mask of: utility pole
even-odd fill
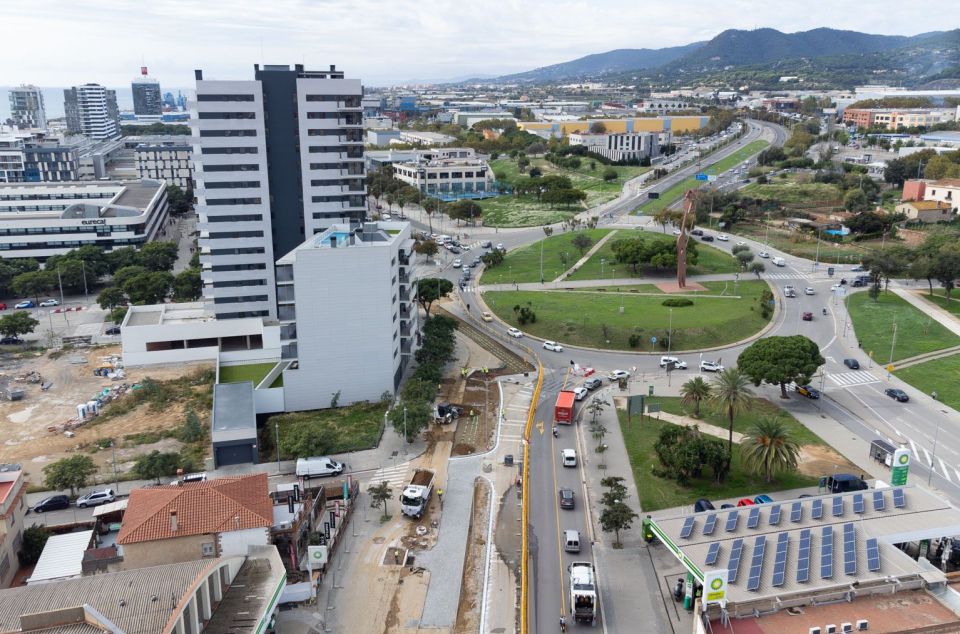
[[[672,306],[669,310],[669,318],[668,341],[668,355],[671,351],[672,347]]]
[[[895,345],[896,341],[897,331],[897,324],[894,320],[893,327],[893,332],[892,341],[888,365],[892,364]],[[888,372],[888,379],[889,377],[889,370]]]
[[[928,487],[930,486],[933,470],[934,472],[934,462],[936,458],[936,451],[937,447],[940,428],[940,424],[939,420],[938,420],[931,459],[931,461],[928,473]]]
[[[404,454],[407,455],[407,444],[408,446],[407,437],[407,409],[408,408],[404,407],[403,412],[403,418],[404,436],[403,440],[404,444]]]
[[[275,421],[276,441],[276,453],[277,459],[278,475],[281,471],[280,462],[280,444],[279,427],[279,423]]]
[[[543,261],[544,245],[545,239],[541,240],[540,259],[540,275],[541,285],[544,281],[543,266]]]
[[[89,304],[88,290],[87,283],[87,279],[85,273],[85,261],[81,260],[83,280],[84,282],[84,286],[85,304]]]

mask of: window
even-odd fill
[[[252,112],[198,112],[198,119],[203,120],[238,120],[245,119],[247,120],[256,119],[256,113]]]
[[[213,155],[220,154],[258,154],[258,148],[254,147],[218,147],[214,148],[210,147],[201,148],[201,153]]]
[[[242,303],[251,302],[261,302],[269,300],[267,295],[256,295],[254,296],[224,297],[219,297],[214,299],[214,304]]]
[[[227,130],[201,130],[199,136],[202,137],[253,137],[257,136],[257,131],[253,129],[231,129]]]
[[[263,263],[251,263],[247,264],[217,265],[212,266],[212,271],[217,272],[239,271],[250,270],[265,270],[267,266]]]
[[[231,255],[260,254],[264,254],[266,250],[262,247],[249,247],[247,248],[238,248],[216,249],[211,249],[210,254],[214,256]],[[261,264],[259,265],[249,265],[255,268],[265,268],[265,265]],[[213,270],[217,270],[216,266]]]
[[[205,202],[209,206],[240,205],[262,204],[262,199],[259,197],[253,197],[251,198],[232,198],[208,200]]]
[[[247,222],[262,221],[263,217],[261,214],[253,214],[251,215],[235,215],[213,216],[207,218],[208,222]]]
[[[203,557],[211,557],[215,556],[215,545],[211,542],[201,544],[202,554]]]
[[[255,99],[254,95],[250,94],[197,94],[197,101],[202,102],[227,102],[240,101],[253,102]]]
[[[203,165],[203,172],[217,172],[240,171],[259,171],[259,166],[255,164],[238,164],[234,165]]]
[[[263,231],[239,231],[235,232],[227,232],[209,233],[209,239],[226,239],[249,238],[262,238],[264,234]]]
[[[261,186],[260,181],[229,181],[225,182],[208,182],[204,183],[204,187],[208,189],[221,189],[244,188],[256,188]]]
[[[260,279],[255,279],[253,280],[244,280],[228,281],[214,282],[212,287],[217,288],[241,287],[250,286],[266,286],[266,280]]]

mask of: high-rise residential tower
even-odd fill
[[[15,125],[21,128],[36,128],[45,129],[47,125],[43,94],[40,88],[32,85],[23,85],[9,90],[9,101],[11,116]]]
[[[111,139],[119,136],[119,111],[116,100],[116,92],[94,83],[90,83],[64,90],[64,108],[66,117],[67,127],[70,132],[78,133],[94,139]]]
[[[141,76],[133,81],[131,85],[134,108],[135,115],[161,115],[163,106],[160,85],[158,81],[148,76],[148,70],[146,66],[141,66]]]
[[[359,79],[348,79],[332,65],[328,71],[310,71],[299,65],[255,65],[253,81],[205,80],[201,71],[196,71],[196,99],[190,104],[193,133],[195,178],[204,296],[219,319],[258,316],[277,317],[275,262],[311,237],[335,224],[361,222],[365,215],[365,198],[361,101],[362,87]]]

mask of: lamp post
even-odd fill
[[[668,355],[672,349],[672,306],[669,310],[669,318],[668,341]]]
[[[278,472],[279,474],[281,470],[280,463],[280,444],[279,427],[279,423],[275,421],[276,445],[276,452]]]
[[[897,332],[897,324],[894,320],[893,327],[893,333],[890,354],[888,362],[888,366],[892,364],[893,357],[896,340]],[[888,379],[889,377],[889,369],[888,371]]]
[[[404,440],[403,438],[404,444],[404,453],[406,456],[408,451],[407,446],[408,442],[407,441],[407,410],[406,405],[403,410],[403,418]]]
[[[938,438],[941,424],[939,420],[938,421],[937,426],[931,458],[931,462],[930,467],[928,473],[928,486],[930,486],[933,470],[934,472],[934,462],[936,459],[936,451],[938,442]]]

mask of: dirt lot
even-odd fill
[[[166,367],[136,368],[125,370],[126,377],[117,381],[94,375],[93,371],[103,358],[121,355],[119,345],[67,352],[55,360],[46,355],[32,356],[0,355],[0,374],[11,378],[34,371],[41,375],[43,383],[52,384],[47,391],[41,391],[41,384],[11,381],[11,385],[24,389],[24,400],[13,402],[0,400],[0,462],[19,462],[34,482],[41,482],[43,465],[106,438],[120,439],[125,435],[147,431],[167,429],[181,425],[184,417],[183,407],[174,405],[159,415],[142,407],[124,415],[77,427],[72,438],[61,432],[49,432],[48,427],[62,425],[77,417],[76,405],[92,399],[105,388],[124,383],[131,385],[147,377],[159,380],[173,379],[193,372],[211,364],[191,364]],[[118,449],[117,462],[131,460],[134,455],[157,448],[175,450],[176,440],[167,440],[130,449]],[[113,459],[109,451],[101,451],[92,457],[102,465]],[[205,420],[209,412],[197,412]]]
[[[860,468],[856,466],[830,447],[818,445],[802,445],[798,462],[798,470],[803,474],[813,476],[819,476],[832,473],[860,473]]]

